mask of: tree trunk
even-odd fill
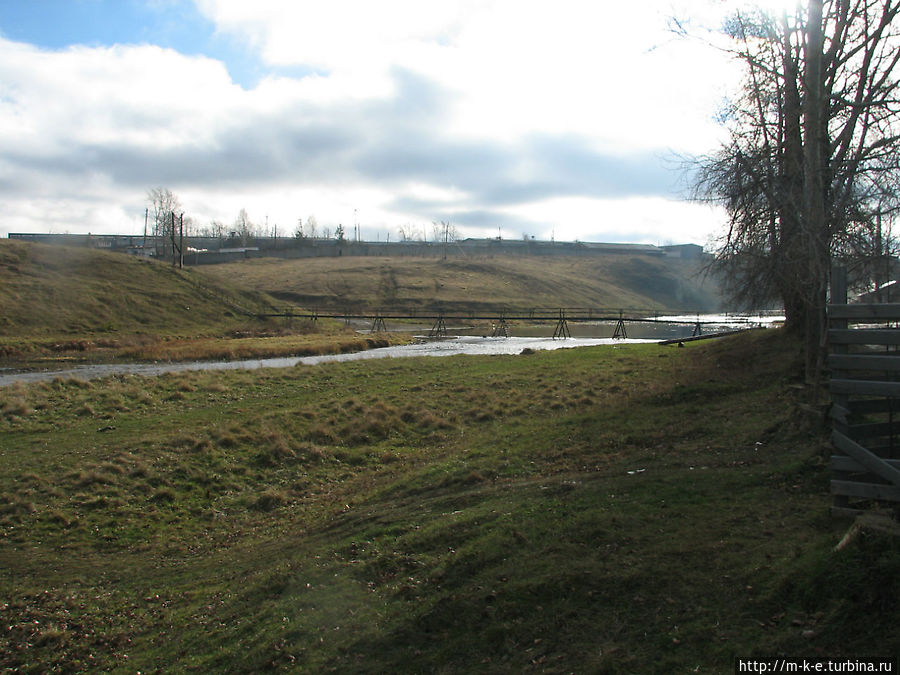
[[[817,368],[823,335],[825,287],[830,267],[830,249],[825,205],[826,201],[825,161],[826,153],[822,150],[825,139],[824,121],[826,117],[824,108],[822,72],[823,52],[822,0],[810,0],[806,30],[805,57],[805,70],[803,78],[804,166],[804,196],[802,214],[804,237],[808,248],[804,284],[808,314],[806,322],[806,379],[817,382],[819,375]]]

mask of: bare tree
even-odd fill
[[[242,245],[246,246],[248,242],[254,235],[254,226],[248,215],[247,211],[242,208],[234,223],[234,230],[238,237],[240,237]]]
[[[894,21],[900,11],[899,0],[810,0],[808,7],[776,18],[762,13],[734,15],[725,28],[734,43],[733,54],[744,64],[745,76],[741,93],[723,113],[730,140],[714,155],[699,161],[695,197],[724,205],[729,215],[729,227],[717,256],[718,266],[727,270],[734,298],[754,302],[777,296],[784,304],[788,327],[805,337],[808,378],[817,375],[823,350],[826,292],[833,260],[861,261],[875,236],[877,222],[895,215],[900,174],[897,81],[894,74],[900,54],[900,34]]]
[[[441,243],[448,243],[458,241],[459,235],[457,228],[448,221],[432,221],[432,227],[433,241]]]
[[[455,227],[448,221],[432,222],[433,237],[434,241],[442,245],[442,259],[446,259],[447,257],[449,243],[458,240],[458,233]]]
[[[186,215],[182,218],[183,228],[183,233],[185,237],[192,237],[197,235],[200,229],[197,224],[193,217]]]
[[[161,255],[166,249],[167,245],[173,234],[172,228],[173,214],[178,215],[182,212],[182,207],[178,198],[169,188],[157,187],[148,191],[147,196],[152,226],[152,233],[157,256]]]
[[[214,220],[208,225],[209,236],[217,238],[222,239],[226,236],[227,232],[225,225],[220,221]]]

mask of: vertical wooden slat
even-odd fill
[[[831,271],[830,301],[832,305],[847,305],[847,269],[842,266],[834,266]],[[833,494],[833,509],[838,510],[849,508],[849,496],[841,494]],[[842,409],[849,409],[849,396],[845,394],[832,394],[833,405]],[[828,327],[833,330],[835,329],[846,330],[849,322],[845,319],[836,319],[829,315]],[[848,344],[830,344],[831,352],[835,354],[848,354]],[[847,372],[839,370],[832,370],[831,378],[844,377]],[[841,432],[846,431],[846,424],[839,424],[838,427]]]

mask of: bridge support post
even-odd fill
[[[560,309],[559,312],[559,317],[553,335],[553,339],[563,339],[570,338],[571,336],[564,310]]]
[[[447,331],[446,326],[444,322],[443,316],[439,316],[433,325],[429,332],[429,336],[434,337],[441,337],[446,336]]]
[[[615,339],[627,339],[627,331],[624,323],[623,312],[621,309],[619,313],[619,318],[616,325],[612,338]]]
[[[508,325],[504,316],[501,316],[498,322],[493,325],[492,337],[497,337],[501,336],[508,338],[509,336],[509,332]]]
[[[383,318],[380,314],[376,314],[373,323],[372,327],[370,331],[372,333],[378,332],[382,332],[386,331],[385,323]]]

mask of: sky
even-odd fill
[[[689,201],[684,160],[714,151],[724,137],[715,115],[740,78],[735,64],[703,40],[678,37],[668,28],[674,16],[699,35],[718,26],[724,13],[743,5],[725,0],[315,0],[1,0],[0,5],[0,237],[15,232],[142,234],[149,190],[162,186],[177,194],[186,215],[201,227],[217,221],[229,228],[243,208],[256,225],[280,236],[291,235],[313,215],[320,234],[340,226],[369,240],[397,240],[401,229],[431,238],[435,222],[449,222],[460,237],[710,245],[726,221],[722,211]]]

